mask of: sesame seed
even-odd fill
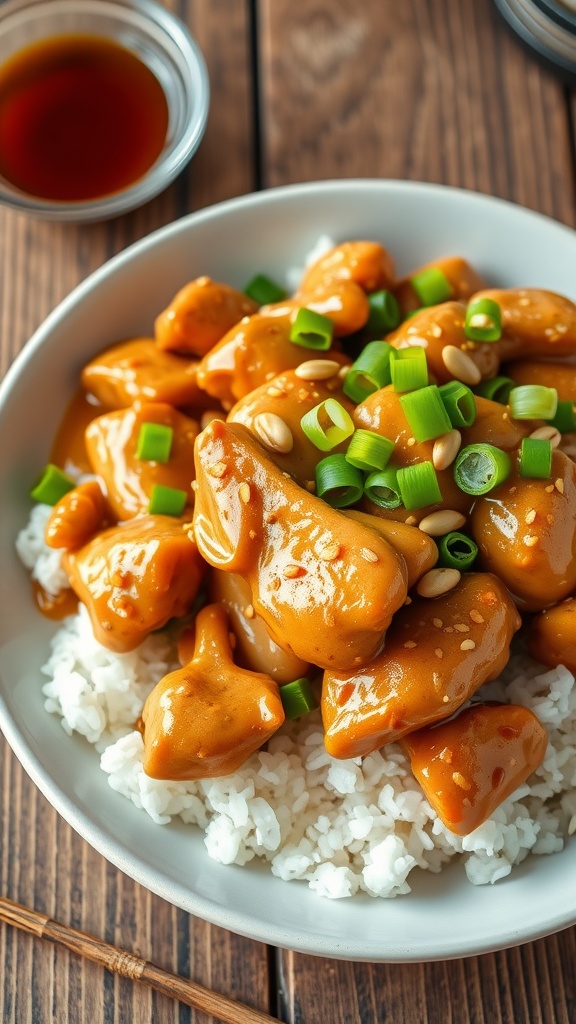
[[[300,566],[293,564],[289,564],[284,568],[283,573],[284,577],[291,579],[298,577],[305,572]]]
[[[526,535],[523,539],[524,544],[529,547],[533,547],[537,545],[539,541],[538,537],[534,535]]]
[[[414,446],[416,443],[416,438],[414,437],[409,437],[407,441],[407,445],[410,447]]]
[[[436,648],[435,651],[435,655],[438,657],[436,658],[442,659],[443,657],[443,650],[440,648]]]
[[[472,621],[479,624],[485,622],[484,618],[478,610],[473,609],[469,612],[469,616]]]
[[[449,702],[449,698],[448,695],[444,695],[442,699],[444,704]]]
[[[569,835],[573,835],[576,831],[576,815],[573,815],[570,820],[567,831]]]
[[[452,761],[452,750],[446,746],[439,754],[438,757],[443,761],[449,765]]]
[[[325,546],[319,553],[319,558],[324,561],[332,561],[338,558],[341,550],[341,546],[337,543],[333,543]]]
[[[460,644],[460,648],[462,651],[466,651],[475,649],[476,645],[474,641],[470,639],[466,639]]]
[[[458,623],[454,624],[454,629],[458,632],[468,632],[470,631],[470,627],[464,623]]]
[[[418,521],[416,517],[412,515],[411,515],[406,518],[405,523],[405,524],[410,526],[414,526],[416,525]]]
[[[509,761],[510,766],[513,767],[515,766],[517,762],[515,758],[513,757],[511,757]]]
[[[554,486],[559,493],[562,494],[564,493],[564,483],[562,479],[561,478],[557,478],[554,483]]]
[[[454,632],[454,628],[452,626],[448,626],[444,628],[444,632],[448,634],[452,634]]]
[[[216,478],[222,478],[228,470],[228,466],[222,461],[216,463],[209,467],[208,471],[210,475]]]
[[[253,606],[249,603],[244,610],[244,614],[246,618],[250,619],[254,618],[255,613],[254,610]]]
[[[406,648],[411,649],[416,647],[417,646],[416,642],[410,640],[410,641],[405,642],[403,646]]]
[[[239,486],[238,491],[239,496],[241,500],[244,504],[248,504],[250,500],[251,496],[251,492],[249,484],[243,481]]]
[[[536,510],[532,508],[526,514],[525,519],[525,523],[529,525],[535,521],[536,515]]]
[[[437,628],[442,628],[443,624],[443,621],[439,618],[433,618],[432,623],[433,621],[433,625]]]
[[[375,563],[379,561],[378,554],[370,548],[365,547],[361,549],[361,554],[363,558],[367,561]]]
[[[458,772],[453,772],[452,778],[455,784],[460,788],[468,792],[471,788],[471,783],[465,779],[463,775]]]
[[[552,493],[554,490],[554,485],[552,484],[553,485],[548,485],[545,487],[545,491],[548,493]]]
[[[267,388],[267,393],[270,397],[274,397],[278,398],[280,397],[284,397],[286,393],[284,391],[273,385],[272,385]]]
[[[412,602],[412,598],[409,596],[407,596],[404,602],[404,606],[407,606],[411,604]]]
[[[191,489],[195,492],[196,492],[198,488],[198,484],[197,480],[192,480],[191,483]]]

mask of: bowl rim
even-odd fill
[[[97,15],[112,12],[126,18],[127,24],[134,20],[159,28],[170,39],[185,61],[188,80],[185,87],[192,105],[192,115],[178,138],[161,153],[145,174],[130,185],[116,192],[92,200],[62,201],[37,198],[17,189],[8,181],[0,177],[0,203],[20,212],[46,220],[64,223],[86,223],[113,218],[142,206],[168,187],[181,172],[198,148],[205,132],[210,107],[210,82],[205,59],[198,43],[185,23],[174,13],[156,0],[83,0],[87,8],[92,8]],[[64,4],[74,4],[77,0],[6,0],[0,7],[0,27],[19,15],[41,7],[43,15],[50,14],[50,7],[60,7]]]
[[[576,923],[576,907],[566,906],[528,933],[519,932],[512,922],[493,939],[480,941],[471,934],[468,949],[445,938],[434,947],[398,946],[377,957],[362,952],[356,941],[349,941],[344,935],[337,944],[325,937],[322,944],[280,923],[262,923],[240,911],[220,905],[182,883],[168,880],[158,868],[150,867],[110,831],[97,825],[52,781],[49,773],[32,751],[11,715],[0,690],[0,727],[21,764],[42,793],[69,824],[104,857],[141,885],[191,914],[251,939],[313,955],[360,961],[398,963],[453,959],[490,952],[538,939]],[[110,259],[83,281],[48,315],[16,358],[0,385],[0,419],[4,401],[16,380],[23,374],[39,348],[61,319],[65,319],[90,291],[135,257],[180,233],[186,234],[194,225],[207,223],[231,211],[257,205],[271,206],[287,197],[312,197],[327,192],[343,197],[359,188],[373,190],[375,194],[404,192],[409,195],[417,192],[432,200],[447,194],[455,204],[472,201],[481,211],[489,206],[501,207],[507,213],[552,229],[576,245],[576,231],[551,218],[508,201],[469,190],[434,184],[376,179],[336,179],[282,186],[227,200],[186,216],[151,233]]]

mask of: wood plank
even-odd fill
[[[192,210],[255,188],[249,41],[249,3],[236,0],[170,0],[166,4],[186,20],[203,49],[211,77],[212,99],[208,129],[197,156],[179,180],[154,201],[126,216],[106,223],[86,226],[49,224],[0,209],[0,373],[4,372],[24,343],[60,299],[109,257],[142,236]],[[59,817],[20,768],[4,740],[0,739],[0,790],[2,802],[0,875],[3,894],[129,949],[170,969],[260,1008],[268,1009],[268,964],[266,948],[199,921],[154,896],[109,865]],[[90,1021],[94,1024],[144,1024],[154,1019],[155,1024],[205,1023],[209,1018],[76,957],[4,926],[0,927],[0,1019],[8,1024]]]
[[[370,176],[431,181],[480,190],[530,206],[569,224],[576,224],[576,202],[567,105],[562,84],[533,60],[506,28],[489,0],[461,3],[456,0],[417,1],[401,5],[392,0],[370,0],[353,6],[345,0],[315,0],[297,5],[288,0],[258,0],[262,95],[263,181],[266,187],[296,181],[336,177]]]

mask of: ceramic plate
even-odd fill
[[[48,317],[9,372],[0,391],[1,485],[3,504],[0,520],[0,725],[29,775],[64,818],[98,851],[142,885],[193,914],[253,939],[314,954],[368,961],[417,961],[477,954],[541,936],[576,922],[576,844],[570,843],[561,855],[531,858],[494,886],[474,887],[467,882],[462,864],[454,864],[439,875],[411,873],[412,895],[382,901],[361,895],[337,902],[320,898],[303,883],[282,883],[263,866],[225,867],[208,858],[200,831],[181,825],[160,826],[109,787],[93,749],[81,739],[66,737],[57,718],[44,712],[40,672],[53,626],[39,615],[32,604],[28,577],[14,555],[14,537],[28,516],[28,487],[47,460],[50,440],[84,363],[99,350],[118,339],[150,333],[155,315],[186,281],[203,273],[240,287],[262,267],[273,277],[281,277],[286,267],[300,264],[321,233],[339,240],[367,237],[381,240],[392,250],[401,273],[442,254],[461,253],[490,281],[503,286],[538,286],[557,290],[575,299],[576,233],[525,209],[476,194],[429,185],[362,180],[291,186],[229,201],[181,220],[134,245],[87,279]]]

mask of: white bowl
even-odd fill
[[[32,603],[27,575],[14,554],[14,538],[28,515],[28,487],[47,460],[51,438],[84,362],[111,341],[150,332],[154,318],[180,286],[196,275],[207,274],[239,286],[262,268],[273,277],[281,277],[286,267],[299,264],[321,233],[339,240],[357,237],[379,238],[390,247],[402,272],[441,254],[462,253],[495,284],[547,287],[575,298],[576,234],[563,226],[519,207],[472,193],[429,185],[363,180],[308,184],[268,191],[223,203],[162,229],[116,257],[80,285],[46,320],[9,372],[0,391],[0,432],[2,439],[0,545],[0,724],[11,746],[33,780],[65,819],[104,856],[144,886],[193,914],[256,940],[324,956],[372,961],[419,961],[476,954],[536,938],[576,922],[576,846],[571,842],[560,855],[529,858],[506,879],[493,886],[475,887],[467,882],[462,865],[453,865],[439,875],[412,873],[413,893],[388,902],[359,895],[342,901],[323,900],[302,883],[283,883],[262,866],[224,867],[208,858],[200,831],[181,825],[159,826],[110,788],[93,749],[79,738],[68,739],[57,718],[44,712],[39,668],[45,659],[53,626],[39,615]]]

